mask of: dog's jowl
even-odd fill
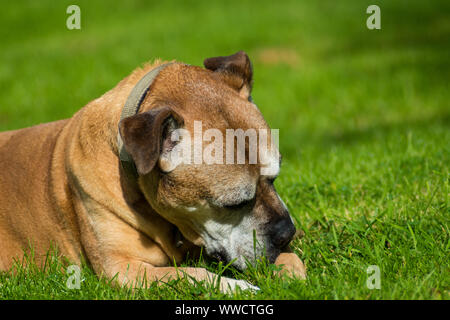
[[[283,265],[283,272],[305,278],[305,269],[299,258],[288,250],[288,246],[295,233],[293,221],[286,207],[274,188],[273,182],[279,173],[281,157],[269,132],[264,149],[258,144],[260,133],[270,129],[251,97],[253,71],[248,55],[241,51],[233,55],[205,59],[203,68],[176,62],[166,63],[158,61],[134,72],[101,97],[90,102],[71,118],[24,129],[0,133],[0,270],[9,270],[14,258],[20,259],[31,246],[37,262],[41,264],[51,245],[56,245],[60,253],[76,264],[86,259],[97,273],[116,278],[120,283],[130,284],[143,275],[153,281],[188,275],[198,280],[213,280],[215,275],[201,268],[173,268],[173,262],[181,263],[186,256],[196,256],[202,247],[207,255],[233,265],[242,270],[259,257],[266,256],[270,262]],[[220,285],[223,290],[254,287],[245,281],[222,278]],[[200,149],[195,143],[194,124],[201,123],[203,131],[214,132],[208,141],[203,140]],[[245,133],[256,132],[256,139],[247,134],[241,144],[225,140],[227,129]],[[214,155],[214,161],[195,161],[196,151]],[[248,161],[253,152],[258,152],[257,161]],[[228,160],[241,156],[245,157],[233,163]]]

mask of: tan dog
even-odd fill
[[[0,270],[8,270],[14,258],[20,258],[31,243],[38,261],[44,257],[52,243],[56,243],[60,252],[75,263],[80,263],[82,256],[88,261],[96,273],[114,277],[118,272],[120,281],[133,281],[145,273],[149,280],[165,280],[188,274],[198,280],[212,280],[214,275],[202,268],[170,268],[174,261],[181,263],[188,253],[191,257],[203,247],[208,255],[234,264],[238,269],[246,269],[245,260],[252,261],[265,253],[271,262],[281,263],[289,274],[305,278],[305,268],[297,255],[285,251],[296,230],[288,211],[276,192],[272,183],[279,171],[280,156],[277,150],[266,156],[265,166],[275,168],[274,175],[261,175],[261,164],[172,164],[170,154],[176,144],[171,134],[178,127],[193,133],[194,121],[202,121],[203,129],[216,128],[224,133],[227,128],[269,128],[258,109],[251,101],[252,68],[248,56],[242,51],[231,56],[205,59],[205,69],[174,62],[160,71],[140,104],[139,112],[120,121],[122,109],[131,91],[145,74],[161,64],[161,61],[136,70],[113,89],[87,105],[69,119],[0,134]],[[125,172],[119,159],[118,127],[125,149],[131,157],[139,175],[134,178]],[[244,281],[222,278],[221,288],[225,290],[239,285],[243,289],[253,287]],[[254,246],[254,234],[259,245]]]

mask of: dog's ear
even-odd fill
[[[243,51],[241,51],[229,56],[223,56],[208,58],[204,60],[204,67],[210,70],[222,73],[226,76],[225,79],[228,83],[239,91],[240,95],[251,100],[251,92],[253,77],[253,71],[251,62],[247,54]]]
[[[119,125],[119,129],[124,145],[125,149],[131,156],[136,166],[138,173],[142,175],[148,174],[155,166],[161,154],[167,149],[173,148],[173,144],[170,139],[172,131],[181,127],[184,123],[183,118],[168,107],[162,107],[128,117],[120,121]]]

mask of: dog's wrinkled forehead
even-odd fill
[[[252,79],[242,75],[248,76],[248,72],[240,74],[239,69],[233,68],[228,70],[226,66],[215,69],[206,69],[195,66],[176,63],[163,70],[154,81],[149,94],[143,102],[141,109],[145,111],[157,106],[166,105],[182,116],[187,127],[192,126],[194,120],[202,120],[205,128],[229,127],[254,128],[267,127],[263,117],[255,104],[249,101]]]

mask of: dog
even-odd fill
[[[274,188],[273,181],[279,173],[281,157],[277,148],[265,153],[265,162],[255,164],[175,163],[173,152],[185,140],[176,141],[173,134],[178,128],[192,134],[196,120],[201,122],[203,128],[224,132],[228,129],[270,129],[251,97],[253,70],[249,57],[244,51],[232,55],[205,59],[204,68],[177,62],[166,63],[159,60],[136,70],[104,95],[90,102],[71,118],[23,129],[0,133],[0,270],[6,270],[31,247],[38,262],[43,260],[50,247],[55,243],[61,255],[79,265],[84,258],[97,274],[113,278],[126,285],[143,276],[150,282],[182,278],[215,281],[216,275],[203,268],[174,268],[173,263],[181,263],[187,256],[196,257],[202,249],[208,255],[243,270],[261,256],[266,256],[270,262],[281,265],[282,273],[301,278],[306,276],[305,266],[288,246],[296,231],[288,210]],[[256,289],[246,281],[220,277],[220,288],[225,291],[239,287],[243,289]],[[261,175],[263,168],[271,168],[269,174]]]

